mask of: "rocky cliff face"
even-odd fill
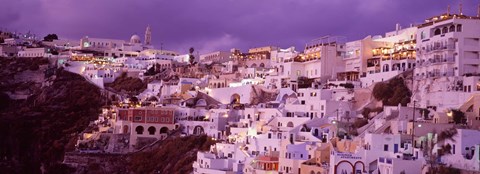
[[[39,76],[18,76],[26,71],[43,75],[48,62],[35,60],[9,59],[11,60],[1,60],[1,66],[6,68],[0,72],[1,81],[0,86],[0,102],[2,106],[0,112],[0,170],[9,173],[65,173],[67,168],[60,163],[63,159],[64,152],[73,149],[77,133],[83,130],[89,123],[97,117],[104,102],[97,87],[85,81],[83,77],[63,70],[55,70],[55,75],[38,82]],[[20,88],[28,89],[28,98],[24,100],[13,100],[5,94],[16,90]],[[46,65],[37,69],[35,65]],[[13,80],[7,77],[20,77]]]
[[[210,145],[216,143],[205,135],[201,136],[175,137],[169,138],[150,148],[145,149],[144,151],[122,155],[106,154],[90,154],[68,153],[64,161],[74,168],[68,172],[81,174],[82,173],[159,173],[178,174],[191,173],[193,170],[192,164],[196,159],[197,152],[209,150]]]

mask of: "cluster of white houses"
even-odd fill
[[[111,134],[128,137],[127,150],[135,150],[143,141],[160,140],[174,130],[179,130],[185,135],[197,135],[206,134],[217,142],[206,152],[198,152],[197,159],[193,164],[193,174],[279,173],[286,174],[402,174],[427,173],[434,166],[450,167],[468,172],[480,172],[480,12],[475,16],[464,15],[460,9],[459,13],[447,13],[427,19],[424,23],[403,28],[397,24],[394,30],[382,36],[368,36],[363,39],[351,41],[339,36],[327,36],[309,41],[301,52],[292,47],[284,49],[272,46],[252,48],[245,52],[235,49],[197,55],[181,54],[171,51],[153,49],[151,29],[147,27],[143,44],[139,36],[133,35],[129,41],[86,37],[75,43],[60,40],[44,43],[49,47],[31,48],[17,46],[22,38],[10,39],[0,46],[0,56],[12,56],[16,50],[17,57],[43,57],[54,58],[67,70],[84,75],[88,80],[102,88],[123,74],[145,80],[156,79],[149,83],[147,89],[138,95],[139,102],[128,101],[121,106],[115,106],[109,117],[110,128],[106,129]],[[412,93],[411,102],[406,106],[384,106],[372,96],[373,87],[379,82],[385,82],[401,76],[412,80],[405,80]],[[454,123],[453,113],[457,109],[466,115],[460,125]],[[440,139],[441,132],[456,131],[451,139]],[[56,56],[51,53],[51,49],[61,50]],[[193,55],[197,64],[188,63]],[[115,152],[110,146],[106,150]],[[373,111],[365,114],[365,110]]]

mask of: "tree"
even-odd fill
[[[435,147],[436,147],[442,144],[447,140],[456,141],[452,138],[458,133],[456,128],[450,128],[437,134],[433,133],[431,137],[426,139],[425,144],[422,149],[423,150],[425,155],[426,155],[426,161],[429,166],[429,173],[432,174],[437,174],[442,173],[444,167],[439,165],[438,159],[440,159],[443,155],[450,154],[450,149],[446,146],[441,146],[441,149],[435,153],[434,151]]]
[[[424,119],[427,119],[425,120],[429,119],[428,116],[430,112],[430,110],[428,109],[421,109],[422,117],[423,115]]]
[[[378,100],[382,101],[384,105],[395,106],[399,104],[403,106],[405,106],[410,102],[410,98],[412,94],[411,92],[405,84],[405,83],[402,77],[401,79],[397,77],[392,79],[387,82],[380,82],[375,85],[372,93],[374,97]]]
[[[153,66],[149,68],[144,74],[146,76],[151,76],[156,74],[155,70],[155,66]]]
[[[374,86],[373,91],[372,93],[375,99],[386,102],[392,95],[393,93],[393,91],[388,84],[389,83],[383,82],[379,82]]]
[[[461,111],[456,109],[452,109],[454,110],[451,110],[454,123],[457,124],[464,124],[466,120],[465,118],[465,114]]]
[[[353,89],[354,87],[355,86],[351,83],[341,83],[340,86],[341,86],[348,89]]]
[[[193,54],[194,53],[194,49],[192,46],[189,50],[189,63],[192,65],[196,64],[195,63],[195,58]]]
[[[44,41],[49,41],[50,42],[54,40],[58,40],[58,36],[55,34],[48,34],[48,35],[44,37]]]
[[[132,104],[136,104],[140,101],[139,100],[137,97],[133,96],[134,97],[130,97],[130,101]]]
[[[298,86],[298,88],[307,88],[312,86],[312,83],[315,81],[312,79],[310,79],[304,76],[301,76],[297,78]]]

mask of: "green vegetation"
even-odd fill
[[[451,110],[454,123],[457,124],[464,124],[466,123],[466,119],[465,114],[461,111],[456,109],[452,109],[454,110]]]
[[[196,156],[198,151],[207,151],[215,142],[205,135],[200,136],[192,136],[165,140],[160,146],[152,151],[145,152],[141,152],[133,155],[129,161],[129,169],[134,173],[167,173],[176,174],[191,173],[193,169],[192,164],[196,160]]]
[[[379,113],[383,111],[383,107],[378,107],[376,108],[364,108],[362,111],[363,118],[368,119],[369,119],[369,114],[375,112]]]
[[[428,109],[421,109],[420,111],[424,119],[428,120],[429,119],[430,119],[428,116],[430,112],[430,110]]]
[[[312,86],[312,83],[315,81],[312,79],[310,79],[304,76],[300,76],[300,78],[299,76],[297,80],[298,84],[298,88],[308,88]]]
[[[450,151],[450,147],[446,146],[442,146],[442,148],[438,150],[438,154],[434,152],[435,147],[439,144],[443,144],[446,140],[449,140],[454,141],[453,137],[458,133],[456,128],[450,128],[439,133],[436,138],[429,138],[422,142],[423,145],[422,148],[423,151],[426,156],[426,162],[429,167],[428,172],[429,173],[437,174],[440,173],[459,173],[458,170],[448,167],[442,166],[437,159],[442,157],[444,155],[451,153]]]
[[[54,40],[58,40],[58,36],[55,34],[48,34],[48,35],[44,37],[44,41],[50,41],[50,42]]]
[[[138,94],[145,90],[147,87],[147,83],[144,83],[141,79],[132,77],[127,77],[127,73],[123,73],[120,77],[116,78],[114,82],[112,83],[105,84],[106,86],[111,88],[118,92],[122,92],[123,91],[127,92],[131,94]]]
[[[368,123],[368,119],[356,119],[354,123],[353,122],[353,127],[356,129],[360,128]]]
[[[400,104],[405,107],[410,101],[410,97],[413,96],[411,92],[405,84],[404,79],[402,78],[396,77],[386,82],[380,82],[375,85],[373,91],[373,96],[378,100],[382,101],[384,105],[392,106],[396,106]]]
[[[90,121],[96,119],[99,113],[103,102],[98,88],[84,80],[81,76],[59,69],[56,73],[57,77],[51,86],[45,87],[37,91],[25,101],[16,101],[6,100],[7,106],[0,114],[0,155],[3,159],[0,162],[0,169],[5,173],[40,173],[40,165],[49,173],[66,173],[66,168],[60,164],[67,146],[71,140],[76,138],[76,134],[80,132],[86,128]]]
[[[351,83],[343,83],[339,84],[339,86],[349,89],[353,89],[354,87],[355,86]]]
[[[189,61],[190,65],[195,65],[196,64],[195,60],[195,56],[193,55],[195,50],[192,46],[190,49],[189,47]]]

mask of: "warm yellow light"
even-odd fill
[[[448,117],[452,117],[453,116],[453,112],[451,111],[450,111],[446,113]]]

